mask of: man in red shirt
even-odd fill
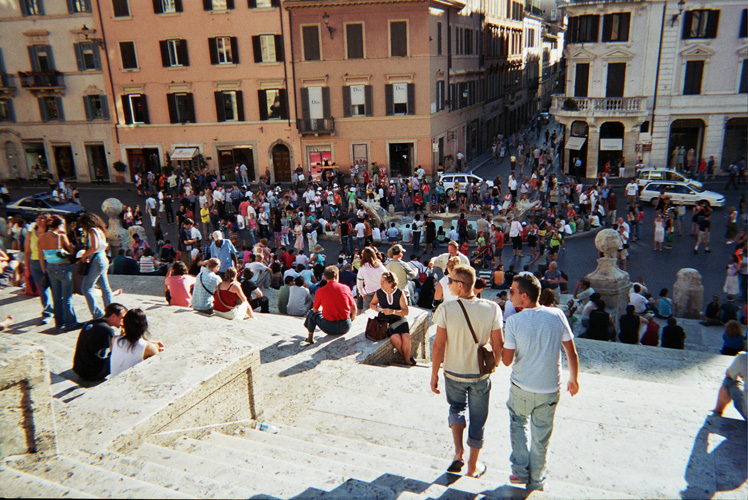
[[[351,323],[356,318],[356,307],[351,290],[348,286],[340,284],[338,280],[339,272],[337,266],[326,266],[324,273],[324,277],[327,283],[316,291],[313,308],[307,315],[305,322],[305,326],[308,332],[308,338],[304,341],[309,344],[314,344],[313,335],[317,326],[327,335],[341,335],[350,331]]]

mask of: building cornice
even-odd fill
[[[352,7],[365,5],[382,4],[412,4],[414,3],[432,5],[460,10],[466,6],[466,2],[459,0],[288,0],[282,3],[287,10],[297,9],[312,8],[341,7]]]

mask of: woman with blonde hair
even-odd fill
[[[460,265],[460,258],[456,256],[454,257],[450,257],[447,262],[446,271],[445,275],[440,279],[434,295],[434,300],[441,300],[445,302],[458,299],[452,294],[449,287],[449,279],[452,272],[456,266]]]
[[[411,339],[409,333],[409,327],[406,317],[409,311],[405,295],[398,285],[397,277],[391,271],[385,271],[380,278],[380,289],[375,292],[370,304],[370,308],[382,315],[389,325],[387,333],[393,345],[398,351],[407,365],[416,365],[415,359],[411,355]]]
[[[363,310],[368,309],[375,293],[381,286],[380,278],[383,273],[387,272],[386,268],[378,257],[375,249],[369,247],[365,247],[362,252],[361,261],[361,266],[359,269],[357,277],[357,288],[359,293],[363,298]]]
[[[72,277],[73,267],[70,263],[70,256],[74,250],[67,237],[64,219],[58,215],[50,215],[46,226],[47,231],[38,237],[39,262],[43,272],[47,275],[52,294],[55,324],[57,331],[66,331],[75,329],[79,327],[72,303],[73,284]]]
[[[246,296],[243,291],[240,284],[236,279],[237,275],[237,270],[233,267],[229,267],[224,273],[223,281],[219,285],[214,294],[213,310],[216,315],[232,320],[240,320],[254,318],[253,311]]]

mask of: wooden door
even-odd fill
[[[272,151],[272,155],[274,175],[274,182],[291,182],[291,170],[290,153],[287,147],[284,145],[279,144],[274,147]]]

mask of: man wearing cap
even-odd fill
[[[390,248],[389,253],[392,259],[384,266],[397,277],[398,287],[406,294],[406,300],[410,301],[410,297],[409,282],[418,275],[418,271],[409,264],[402,260],[406,249],[400,244],[395,244]]]
[[[214,231],[212,234],[212,242],[209,248],[211,258],[217,258],[220,262],[220,266],[218,273],[222,278],[227,268],[231,267],[238,267],[237,262],[237,252],[234,246],[230,240],[224,240],[223,235],[221,231]]]
[[[324,286],[318,289],[315,295],[313,309],[308,312],[305,324],[309,337],[303,341],[309,344],[314,344],[313,336],[314,332],[318,326],[327,335],[341,335],[347,333],[350,329],[352,321],[356,319],[356,305],[349,287],[338,282],[340,272],[336,266],[332,265],[326,267],[324,271],[324,278],[327,282]]]

